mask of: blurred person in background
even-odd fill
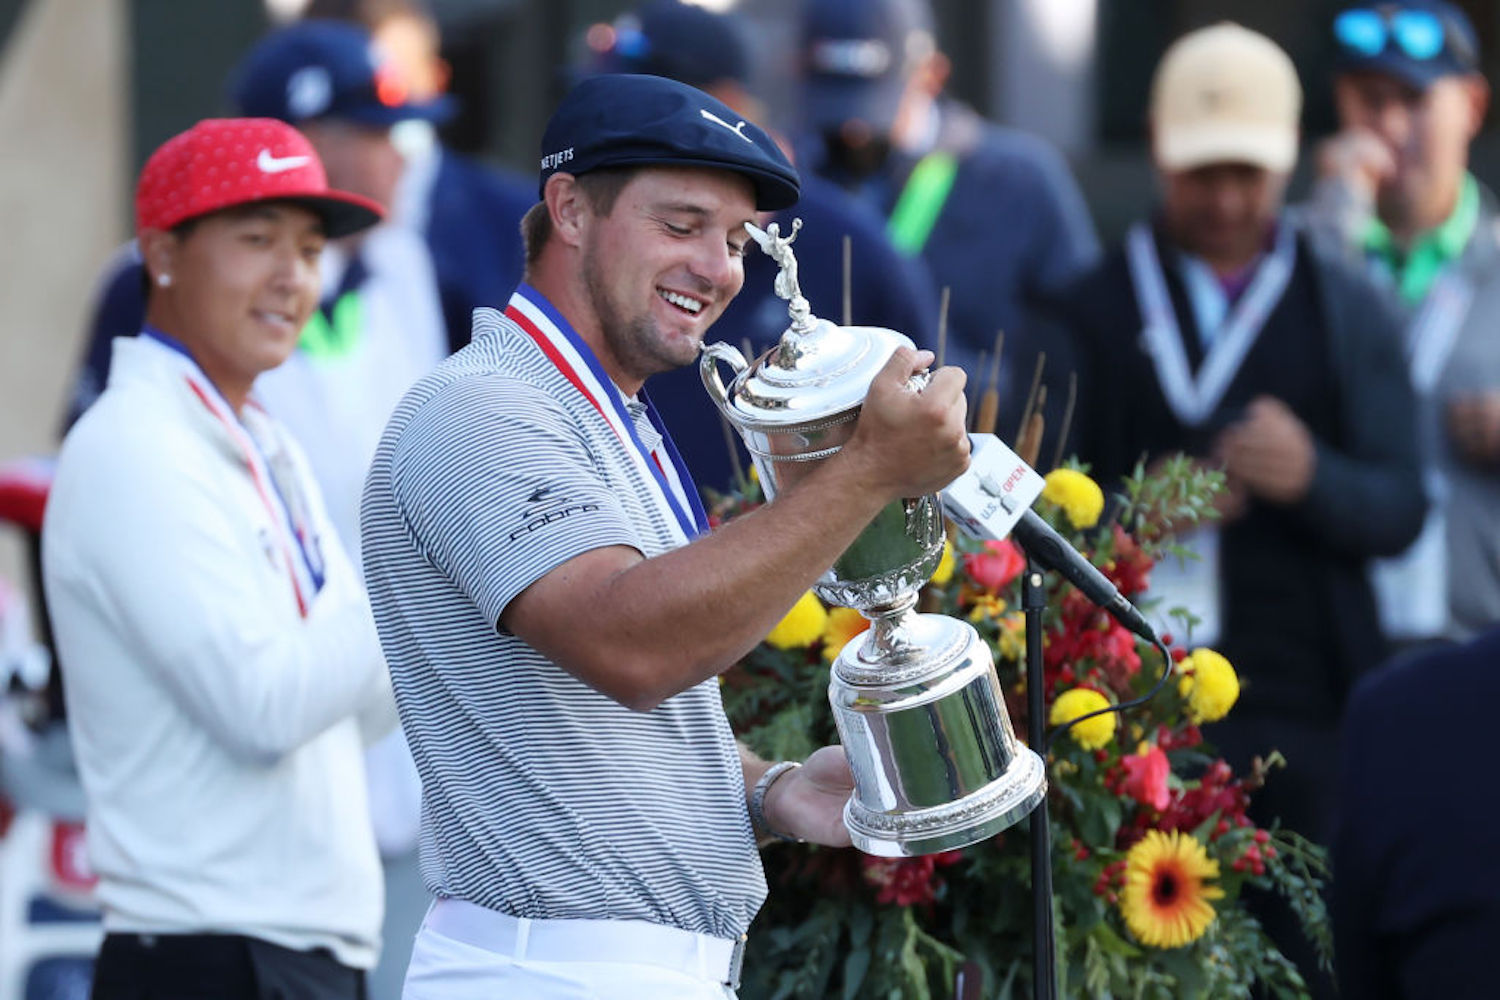
[[[1364,680],[1352,696],[1344,726],[1337,835],[1333,847],[1333,932],[1341,996],[1363,1000],[1482,1000],[1495,994],[1491,950],[1500,938],[1500,868],[1494,861],[1494,831],[1500,823],[1500,806],[1492,795],[1474,794],[1472,769],[1454,763],[1484,760],[1492,746],[1493,705],[1500,697],[1500,630],[1490,630],[1463,644],[1415,651]],[[1441,738],[1401,738],[1400,734],[1441,734]]]
[[[949,59],[938,49],[928,0],[804,0],[802,37],[806,141],[799,145],[801,167],[835,182],[867,202],[885,219],[890,240],[901,251],[926,262],[937,287],[951,289],[946,361],[966,368],[972,382],[985,384],[989,374],[977,370],[980,351],[993,351],[997,330],[1006,332],[1001,391],[1001,430],[1007,437],[1017,425],[1038,351],[1048,352],[1048,370],[1065,380],[1071,365],[1065,345],[1039,342],[1028,323],[1037,300],[1097,262],[1098,245],[1091,219],[1066,161],[1041,138],[986,122],[970,108],[943,94],[950,70]]]
[[[1164,560],[1153,569],[1151,594],[1198,615],[1189,643],[1214,646],[1233,662],[1245,685],[1235,712],[1205,734],[1236,769],[1247,769],[1252,758],[1279,749],[1289,762],[1256,798],[1257,823],[1278,819],[1289,828],[1326,844],[1330,834],[1338,720],[1355,677],[1384,656],[1367,570],[1370,558],[1397,553],[1415,538],[1425,511],[1417,460],[1412,394],[1399,349],[1397,320],[1361,273],[1315,247],[1283,209],[1285,187],[1297,155],[1301,89],[1291,60],[1272,40],[1235,24],[1224,23],[1184,35],[1167,50],[1154,75],[1150,114],[1152,153],[1161,193],[1159,212],[1131,228],[1123,247],[1057,295],[1052,310],[1076,340],[1081,376],[1076,452],[1109,490],[1136,466],[1182,452],[1228,476],[1220,520],[1179,538],[1199,554],[1196,561]],[[1316,988],[1317,969],[1305,941],[1278,898],[1256,908],[1272,937]]]
[[[1419,440],[1430,507],[1421,536],[1400,558],[1379,563],[1374,576],[1384,629],[1393,640],[1409,644],[1468,635],[1500,621],[1500,337],[1500,220],[1495,199],[1468,170],[1469,149],[1489,109],[1490,90],[1479,70],[1478,40],[1470,21],[1457,6],[1436,0],[1350,6],[1332,22],[1338,55],[1334,92],[1341,132],[1322,146],[1318,162],[1321,177],[1306,215],[1333,252],[1345,254],[1392,294],[1403,316],[1405,354],[1418,403]]]
[[[791,232],[794,218],[803,220],[796,246],[801,286],[816,315],[837,323],[843,322],[843,240],[851,241],[850,317],[855,324],[896,329],[924,348],[934,347],[939,306],[925,265],[899,255],[885,238],[880,218],[833,185],[804,173],[801,197],[794,208],[760,216],[762,229],[774,220],[784,235]],[[678,80],[714,96],[747,120],[765,127],[767,112],[751,91],[753,49],[741,20],[674,0],[656,0],[610,24],[594,25],[588,36],[594,55],[585,72],[643,73]],[[731,446],[740,454],[742,470],[750,464],[737,434],[725,435],[720,415],[703,386],[696,366],[685,366],[655,375],[651,382],[651,393],[698,486],[723,492],[733,486]],[[790,324],[787,302],[773,292],[778,265],[752,247],[744,259],[745,286],[713,327],[714,339],[758,352],[774,345]]]
[[[296,129],[266,118],[204,120],[160,147],[145,165],[136,192],[136,232],[149,284],[141,335],[115,340],[107,389],[64,441],[42,531],[44,582],[64,673],[70,728],[87,799],[88,842],[107,931],[95,972],[95,998],[361,998],[378,949],[382,902],[377,850],[368,819],[361,749],[395,725],[394,705],[367,598],[334,529],[305,455],[252,393],[258,377],[288,359],[318,299],[324,242],[366,229],[381,218],[376,202],[328,187],[316,150]]]
[[[519,222],[536,198],[527,179],[461,155],[443,145],[435,130],[442,120],[419,116],[401,124],[397,137],[407,161],[392,211],[393,221],[422,234],[432,257],[451,351],[468,343],[474,308],[502,306],[520,279],[524,264]],[[407,83],[407,101],[423,107],[440,106],[453,100],[446,94],[451,70],[441,56],[441,30],[428,5],[420,0],[312,0],[304,15],[309,18],[333,18],[362,24]]]

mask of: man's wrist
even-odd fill
[[[750,817],[753,829],[759,834],[763,834],[785,842],[802,842],[800,838],[783,833],[772,826],[765,815],[765,803],[772,786],[780,779],[801,766],[797,761],[783,761],[768,768],[757,781],[751,793],[748,804]]]

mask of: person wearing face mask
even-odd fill
[[[253,392],[259,377],[287,360],[318,298],[324,242],[366,229],[381,218],[374,201],[330,188],[315,149],[294,128],[267,118],[203,120],[157,149],[142,171],[136,194],[136,232],[149,284],[141,333],[115,339],[108,386],[63,442],[41,534],[44,584],[64,676],[71,734],[87,800],[88,843],[107,929],[92,987],[97,1000],[361,997],[378,948],[382,904],[379,859],[366,812],[362,749],[395,725],[394,703],[366,595],[338,537],[304,453]]]
[[[945,360],[965,368],[972,382],[988,379],[978,366],[981,352],[993,350],[997,331],[1004,330],[1000,427],[1007,436],[1017,427],[1038,352],[1048,353],[1047,370],[1065,384],[1071,363],[1065,356],[1066,343],[1049,342],[1031,329],[1038,301],[1097,262],[1099,249],[1092,221],[1066,161],[1041,138],[987,122],[972,109],[944,93],[951,64],[938,47],[929,0],[805,0],[802,18],[802,105],[806,135],[798,142],[799,166],[845,188],[878,212],[896,249],[925,263],[937,288],[951,291]],[[1060,413],[1065,392],[1052,392]]]
[[[1318,161],[1320,179],[1306,213],[1317,235],[1370,273],[1395,299],[1403,315],[1404,351],[1418,402],[1419,438],[1431,511],[1418,540],[1397,559],[1380,562],[1374,573],[1383,626],[1391,638],[1405,645],[1466,636],[1500,621],[1500,346],[1492,330],[1500,314],[1500,222],[1495,199],[1468,170],[1469,148],[1485,117],[1491,92],[1479,69],[1478,41],[1470,21],[1458,7],[1440,0],[1404,0],[1395,4],[1357,4],[1342,11],[1332,23],[1338,58],[1333,94],[1342,131],[1322,145]]]
[[[1290,763],[1272,776],[1253,808],[1260,823],[1275,820],[1317,841],[1328,842],[1339,716],[1353,680],[1384,656],[1368,574],[1369,559],[1399,552],[1416,537],[1425,508],[1417,459],[1412,394],[1400,355],[1397,320],[1360,272],[1314,246],[1283,206],[1285,187],[1297,155],[1301,89],[1291,60],[1270,38],[1225,22],[1184,35],[1169,48],[1155,72],[1150,107],[1151,150],[1160,189],[1159,210],[1130,229],[1123,247],[1057,296],[1051,313],[1076,342],[1081,370],[1076,452],[1109,489],[1143,460],[1149,464],[1180,452],[1228,477],[1219,520],[1178,538],[1200,558],[1162,561],[1153,569],[1151,595],[1199,616],[1187,642],[1214,646],[1233,662],[1245,685],[1234,712],[1204,733],[1237,770],[1275,749]],[[1313,978],[1317,966],[1289,915],[1269,904],[1262,912],[1274,941]]]

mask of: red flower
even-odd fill
[[[1099,639],[1094,654],[1098,662],[1105,670],[1112,684],[1119,690],[1126,690],[1131,679],[1140,671],[1141,663],[1134,635],[1112,619],[1109,628]]]
[[[865,880],[877,889],[877,902],[881,904],[894,904],[900,906],[929,905],[936,901],[936,893],[943,883],[935,875],[935,867],[956,864],[962,857],[961,851],[950,851],[937,854],[906,858],[861,857]]]
[[[1007,539],[986,541],[981,552],[964,554],[965,572],[975,583],[993,593],[998,593],[1012,582],[1025,569],[1025,560],[1014,544]]]
[[[1122,790],[1133,799],[1158,811],[1166,810],[1171,800],[1167,780],[1170,773],[1170,764],[1164,751],[1158,746],[1151,746],[1145,753],[1126,756],[1121,761],[1126,773]]]
[[[1149,574],[1154,565],[1154,560],[1141,549],[1134,538],[1117,524],[1112,526],[1115,556],[1104,569],[1105,573],[1127,599],[1146,590],[1149,586]]]

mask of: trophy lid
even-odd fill
[[[738,374],[726,391],[721,405],[728,417],[741,427],[781,428],[817,422],[854,410],[864,401],[872,381],[898,347],[915,347],[912,341],[901,333],[880,327],[840,326],[814,316],[797,283],[797,263],[790,247],[802,223],[795,219],[791,235],[781,238],[776,222],[763,231],[751,224],[745,225],[762,249],[782,266],[775,283],[776,294],[788,300],[792,323],[775,346]]]

